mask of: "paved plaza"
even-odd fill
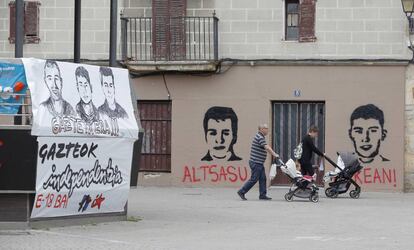
[[[236,189],[200,188],[169,188],[139,187],[130,191],[128,221],[53,228],[7,231],[0,231],[0,248],[5,250],[22,249],[41,250],[54,249],[146,249],[190,249],[276,249],[280,250],[301,249],[311,250],[315,249],[356,250],[360,249],[391,250],[414,250],[414,194],[390,193],[362,193],[360,200],[354,200],[346,196],[334,200],[326,198],[321,190],[320,194],[321,198],[319,203],[297,200],[290,203],[286,202],[283,197],[286,190],[281,188],[273,188],[268,191],[273,201],[258,201],[258,190],[253,190],[247,195],[248,201],[241,201],[236,194]]]

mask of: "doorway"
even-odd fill
[[[272,146],[279,154],[281,158],[285,162],[290,159],[294,159],[293,152],[296,146],[300,143],[301,139],[307,132],[310,126],[315,124],[319,129],[319,136],[314,141],[315,145],[323,152],[325,152],[325,102],[274,102],[272,105],[272,126]],[[289,178],[278,169],[277,177],[272,181],[271,185],[282,186],[291,184]],[[324,172],[319,170],[320,157],[314,155],[313,160],[313,165],[317,174],[317,184],[321,186]]]

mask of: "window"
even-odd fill
[[[315,20],[316,4],[316,0],[285,0],[285,40],[304,42],[312,42],[316,41],[315,32]]]
[[[24,43],[40,43],[39,32],[39,10],[40,2],[36,1],[25,1],[24,4]],[[10,22],[9,23],[9,42],[14,44],[15,40],[15,2],[13,1],[9,3]]]
[[[139,167],[139,171],[167,172],[171,172],[171,101],[138,101],[138,109],[140,116],[141,124],[144,130],[143,142]]]
[[[299,40],[299,0],[286,0],[286,21],[285,19],[286,25],[286,35],[285,33],[286,40]]]

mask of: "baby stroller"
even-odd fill
[[[335,167],[334,171],[329,172],[325,174],[324,179],[325,182],[328,182],[329,187],[325,191],[326,196],[332,198],[337,198],[339,194],[346,193],[349,189],[352,184],[356,188],[349,193],[350,197],[356,199],[360,197],[361,187],[351,178],[363,168],[359,162],[356,154],[352,152],[338,152],[338,160],[336,164],[332,160],[327,157],[324,158]]]
[[[319,201],[318,188],[314,182],[316,175],[312,177],[313,176],[303,176],[300,172],[296,170],[296,166],[295,162],[291,159],[285,164],[278,158],[278,163],[280,164],[280,168],[283,173],[287,175],[292,182],[292,186],[290,187],[289,192],[285,194],[285,200],[289,202],[292,201],[294,196],[300,198],[308,199],[315,203]]]

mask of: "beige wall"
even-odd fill
[[[338,150],[355,150],[348,134],[350,123],[350,116],[354,109],[364,104],[374,104],[384,112],[385,120],[384,128],[389,132],[380,147],[380,154],[389,159],[388,162],[379,161],[372,164],[367,164],[359,177],[365,189],[376,190],[399,191],[403,190],[404,166],[404,112],[405,66],[259,66],[255,67],[245,66],[236,66],[223,74],[206,77],[179,75],[166,75],[166,81],[171,93],[172,103],[172,174],[140,175],[140,182],[143,185],[226,186],[239,186],[244,182],[248,168],[248,161],[251,140],[256,131],[258,123],[263,122],[271,123],[271,101],[326,101],[326,131],[325,140],[327,153],[333,157]],[[217,160],[210,162],[201,161],[207,150],[202,123],[206,110],[213,106],[224,106],[233,108],[239,119],[238,140],[235,146],[235,153],[244,160],[231,162]],[[161,76],[135,78],[134,85],[138,98],[142,100],[167,100],[167,93]],[[294,97],[294,90],[301,90],[301,97]],[[384,174],[390,175],[388,179]],[[268,160],[266,167],[270,165]]]

